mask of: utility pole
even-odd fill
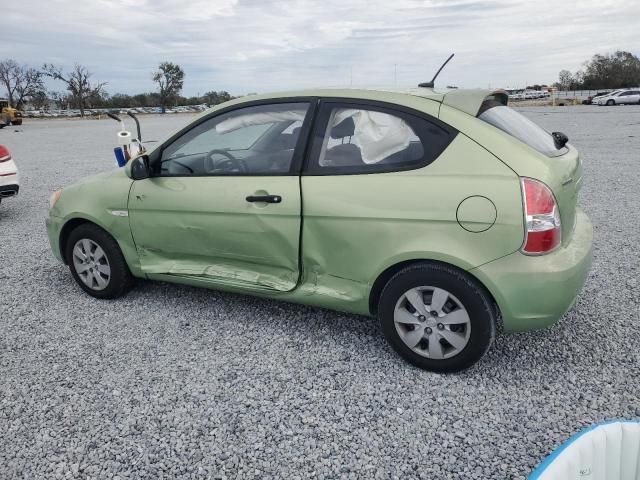
[[[397,64],[394,64],[394,85],[397,86]]]

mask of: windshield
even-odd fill
[[[486,101],[480,111],[478,118],[488,123],[514,137],[541,153],[549,157],[554,157],[562,155],[567,152],[567,147],[557,149],[552,135],[524,116],[512,109],[495,102],[488,106]]]
[[[220,133],[214,128],[205,129],[203,128],[201,133],[197,132],[189,141],[172,149],[168,149],[167,154],[169,158],[180,156],[191,155],[206,152],[211,149],[211,145],[215,145],[217,149],[232,150],[245,150],[250,148],[269,128],[271,124],[256,125],[230,132]]]
[[[296,127],[300,127],[306,113],[306,103],[301,107],[297,104],[279,104],[266,109],[259,107],[250,107],[216,117],[202,123],[191,130],[165,149],[162,156],[163,160],[206,153],[214,149],[234,152],[260,149],[260,140],[269,136],[269,132],[290,134]]]

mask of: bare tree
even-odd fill
[[[70,95],[64,92],[59,92],[53,91],[49,94],[52,101],[58,109],[68,109],[71,101]]]
[[[55,79],[65,83],[74,103],[79,107],[82,118],[84,115],[84,110],[90,99],[102,96],[107,82],[93,83],[89,80],[92,74],[86,67],[76,63],[71,71],[67,74],[63,73],[61,67],[50,64],[44,64],[43,69],[44,74]]]
[[[561,90],[568,91],[571,87],[574,82],[573,76],[570,71],[566,70],[561,70],[559,73],[559,79],[558,83]]]
[[[0,82],[6,91],[10,106],[20,109],[26,101],[44,91],[43,73],[25,65],[20,65],[14,60],[8,59],[0,62]]]
[[[43,89],[34,95],[30,99],[30,103],[35,109],[40,110],[48,110],[51,100],[52,100],[47,92]]]
[[[158,83],[159,89],[161,107],[164,114],[165,108],[170,100],[178,95],[182,89],[185,75],[183,70],[179,65],[168,62],[163,62],[159,65],[159,69],[153,73],[153,81]]]

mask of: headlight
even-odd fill
[[[49,200],[49,208],[52,209],[60,197],[60,196],[62,192],[59,190],[54,192],[53,192]]]

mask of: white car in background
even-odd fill
[[[616,91],[609,92],[603,95],[599,96],[595,98],[593,103],[596,104],[600,105],[599,101],[607,99],[611,96],[623,91],[624,90],[614,90]],[[602,105],[606,104],[603,101]]]
[[[598,105],[605,105],[609,106],[613,105],[630,104],[640,104],[640,88],[636,89],[620,90],[615,91],[608,95],[604,96],[598,98]]]
[[[16,164],[13,160],[9,151],[5,146],[0,145],[0,202],[6,198],[16,196],[19,190],[19,176]]]

